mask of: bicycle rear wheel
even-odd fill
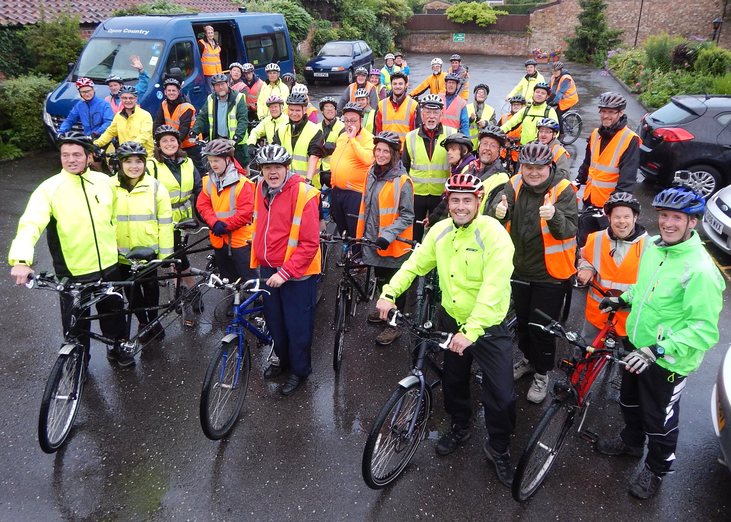
[[[336,302],[334,346],[333,353],[333,370],[337,373],[340,369],[344,351],[346,333],[347,317],[350,306],[350,297],[343,288],[339,294]]]
[[[562,401],[554,401],[546,411],[531,436],[518,464],[512,486],[512,497],[518,501],[524,501],[531,497],[540,486],[550,470],[570,428],[573,423],[575,412],[575,405]]]
[[[68,354],[62,353],[57,359],[51,371],[44,390],[39,416],[38,429],[39,442],[43,451],[47,453],[54,453],[63,445],[72,428],[79,407],[83,389],[85,352],[81,345],[75,345]]]
[[[203,431],[207,437],[213,440],[219,440],[225,436],[231,431],[238,419],[248,388],[248,382],[251,365],[251,360],[248,346],[245,340],[240,353],[237,345],[233,343],[222,343],[216,354],[209,365],[203,383],[200,404],[200,420]]]
[[[583,122],[580,116],[577,112],[571,111],[563,116],[563,122],[562,124],[563,128],[561,140],[560,140],[563,144],[568,145],[573,143],[577,140],[581,133]]]
[[[424,395],[420,393],[420,383],[416,382],[405,388],[400,387],[393,393],[379,413],[371,428],[364,450],[362,461],[362,476],[367,485],[373,489],[381,489],[397,479],[408,464],[423,438],[431,412],[432,402],[431,390],[426,386]],[[409,428],[413,418],[417,418],[413,429],[409,434]]]
[[[330,244],[323,242],[321,245],[321,271],[318,277],[316,293],[316,303],[320,304],[319,303],[322,298],[327,278],[328,267],[327,267],[329,258],[330,250]]]

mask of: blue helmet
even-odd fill
[[[695,216],[703,214],[705,207],[705,199],[700,195],[689,188],[684,186],[673,186],[663,190],[655,196],[652,204],[655,209],[660,210],[672,210]]]
[[[550,129],[555,132],[559,132],[560,127],[558,122],[551,118],[542,118],[535,127],[540,128],[545,127]]]

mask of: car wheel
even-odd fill
[[[349,85],[353,83],[354,83],[355,79],[354,71],[352,67],[348,70],[347,80],[347,84]]]
[[[706,165],[696,165],[688,168],[691,173],[690,180],[689,180],[694,190],[707,198],[722,187],[722,179],[718,170],[712,166]]]

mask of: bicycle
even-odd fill
[[[264,280],[252,279],[242,283],[230,283],[214,274],[209,274],[209,279],[206,285],[212,288],[220,288],[234,291],[233,318],[226,328],[226,332],[215,354],[209,364],[202,384],[199,413],[202,430],[210,440],[219,440],[229,434],[238,420],[248,389],[248,383],[251,367],[251,354],[245,331],[251,332],[262,345],[271,347],[272,352],[274,342],[267,329],[265,320],[260,316],[264,306],[257,302],[267,290],[260,288]],[[250,294],[245,300],[241,300],[243,291]],[[246,318],[253,317],[253,323]]]
[[[583,125],[583,121],[579,113],[575,110],[569,110],[561,116],[562,122],[562,131],[558,141],[565,145],[569,145],[575,142],[580,136]]]
[[[596,436],[583,428],[593,396],[593,386],[612,367],[613,363],[624,364],[621,358],[625,353],[619,351],[619,344],[614,326],[615,311],[609,313],[605,324],[595,337],[591,344],[587,344],[578,333],[564,330],[564,326],[536,308],[536,313],[548,321],[545,325],[530,323],[533,327],[539,328],[555,337],[567,340],[569,344],[578,348],[571,356],[560,360],[559,367],[566,372],[566,377],[556,382],[552,394],[554,398],[533,431],[519,461],[515,474],[512,487],[512,495],[515,500],[522,502],[531,497],[542,484],[551,468],[577,416],[580,420],[577,431],[583,437],[595,442]],[[616,295],[617,291],[605,292],[592,281],[591,285],[604,296]]]
[[[508,139],[504,148],[505,152],[504,165],[508,174],[512,175],[516,174],[520,166],[518,159],[521,148],[521,142]]]
[[[416,291],[415,312],[416,323],[422,326],[428,323],[433,324],[435,320],[436,312],[440,299],[440,293],[437,270],[435,268],[425,275],[418,278]]]

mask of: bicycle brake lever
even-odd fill
[[[396,322],[397,317],[399,313],[397,309],[394,309],[390,319],[389,319],[387,324],[390,326],[394,327],[398,326]]]
[[[123,299],[123,295],[119,292],[115,291],[114,287],[112,286],[108,286],[105,291],[104,294],[110,296],[117,296]]]
[[[443,342],[438,345],[441,349],[446,350],[450,349],[449,348],[449,344],[450,344],[454,334],[450,333],[449,333],[447,337]]]

